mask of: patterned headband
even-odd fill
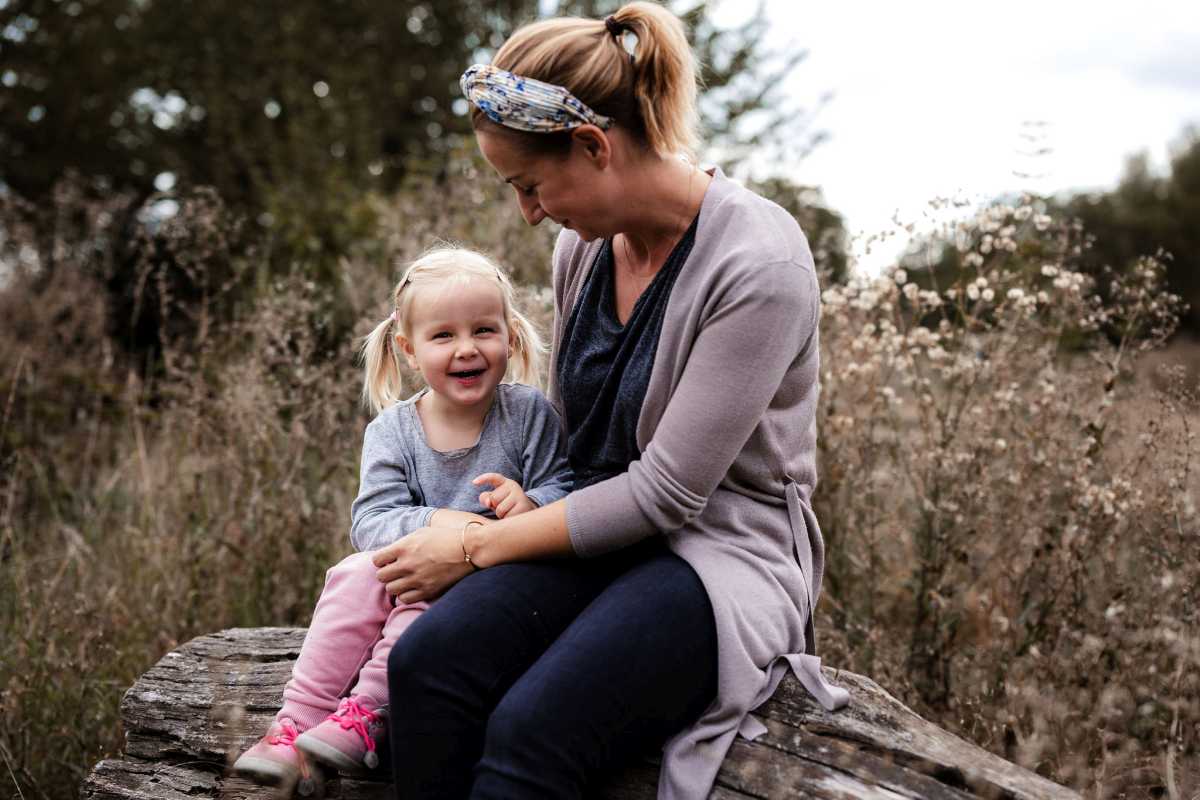
[[[614,125],[611,118],[598,114],[563,87],[514,74],[489,65],[475,64],[463,74],[460,83],[464,95],[492,121],[513,129],[538,133],[548,133],[569,130],[584,124],[591,124],[605,130]]]

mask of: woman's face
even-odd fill
[[[573,230],[586,241],[615,234],[614,221],[605,210],[606,189],[611,180],[605,169],[610,161],[607,142],[600,144],[595,136],[604,137],[597,128],[594,136],[573,137],[571,149],[566,157],[549,156],[533,157],[516,145],[510,137],[485,130],[477,132],[477,139],[483,156],[513,189],[522,214],[529,225],[536,225],[546,218]]]

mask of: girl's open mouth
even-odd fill
[[[451,377],[462,380],[469,380],[477,377],[485,372],[485,369],[474,369],[476,370],[471,370],[455,372],[450,373]]]

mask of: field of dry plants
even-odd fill
[[[1197,526],[1196,376],[1156,349],[1172,332],[1176,301],[1161,287],[1161,263],[1148,257],[1134,272],[1095,279],[1075,271],[1084,233],[1033,204],[991,207],[945,233],[966,267],[944,286],[916,269],[824,288],[822,329],[821,481],[815,499],[829,549],[828,576],[818,624],[826,663],[868,674],[921,713],[990,749],[1095,797],[1200,798],[1200,530]],[[204,192],[191,197],[173,218],[148,227],[131,293],[111,292],[117,264],[105,261],[118,203],[61,192],[59,234],[40,239],[20,226],[18,210],[5,207],[0,256],[16,268],[0,289],[0,742],[0,794],[31,799],[70,797],[94,760],[121,747],[117,705],[124,688],[166,651],[192,636],[230,626],[305,624],[326,566],[349,549],[347,530],[363,427],[355,340],[383,316],[396,265],[444,236],[488,249],[523,281],[525,307],[545,325],[551,312],[545,280],[552,232],[526,229],[510,207],[465,179],[373,201],[377,233],[341,263],[337,286],[304,275],[264,277],[248,230]],[[112,333],[123,314],[157,319],[158,345],[135,356]],[[1168,351],[1197,360],[1186,344]]]

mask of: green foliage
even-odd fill
[[[1120,184],[1112,191],[1075,196],[1063,205],[1063,210],[1082,221],[1085,229],[1096,233],[1085,259],[1085,270],[1098,276],[1106,266],[1121,272],[1129,270],[1141,255],[1163,251],[1170,255],[1167,272],[1170,289],[1182,296],[1191,308],[1184,316],[1183,327],[1196,335],[1200,335],[1200,224],[1200,130],[1188,129],[1175,147],[1169,174],[1162,176],[1153,174],[1144,155],[1131,158]]]
[[[509,3],[342,0],[327,3],[109,0],[12,0],[0,8],[0,73],[6,85],[0,88],[0,184],[39,207],[70,174],[80,175],[92,196],[129,192],[132,209],[153,192],[158,174],[173,175],[158,187],[182,196],[198,186],[212,187],[223,204],[269,233],[256,255],[271,276],[300,271],[336,289],[338,260],[375,228],[370,195],[393,192],[411,173],[437,174],[470,133],[456,81],[476,50],[497,44],[517,24],[536,13],[534,0]],[[153,256],[135,251],[139,235],[129,230],[112,240],[124,265],[109,281],[116,295],[131,295],[137,262]],[[145,319],[128,341],[138,349],[149,347],[156,334]]]
[[[116,342],[153,362],[161,349],[156,292],[195,292],[184,265],[164,262],[158,212],[194,196],[195,187],[212,187],[211,201],[244,221],[235,240],[218,247],[224,261],[240,263],[234,285],[222,280],[225,316],[276,276],[300,273],[332,292],[346,291],[339,269],[343,259],[370,250],[381,201],[421,184],[443,194],[448,181],[464,179],[461,166],[474,148],[457,80],[465,64],[488,56],[516,26],[538,17],[539,2],[333,0],[327,3],[223,0],[8,0],[0,9],[0,191],[28,202],[13,204],[6,223],[32,226],[43,244],[59,236],[64,223],[52,198],[61,188],[100,202],[123,198],[93,236],[104,271],[101,285],[117,300],[109,320]],[[778,79],[801,61],[802,53],[785,58],[762,51],[763,7],[738,29],[726,30],[711,23],[709,2],[685,11],[708,87],[703,112],[715,146],[730,159],[772,145],[770,115],[782,112]],[[561,2],[558,12],[599,16],[616,8],[617,2]],[[491,238],[478,227],[470,232],[444,231],[441,236],[484,242]],[[546,257],[522,261],[523,276],[544,271]],[[330,337],[344,337],[355,320],[337,318]],[[787,141],[797,141],[797,115],[791,116]],[[52,248],[38,246],[44,266],[53,260]],[[155,179],[164,172],[174,177],[161,183],[155,195]],[[148,213],[146,201],[165,201]],[[751,128],[741,124],[765,113]]]
[[[1061,202],[1048,197],[1034,200],[1033,207],[1038,219],[1046,220],[1050,214],[1075,221],[1063,234],[1072,236],[1080,258],[1077,268],[1096,281],[1096,297],[1102,305],[1115,305],[1115,286],[1148,255],[1160,256],[1165,263],[1165,290],[1180,296],[1189,307],[1181,316],[1179,329],[1200,336],[1200,230],[1195,221],[1200,218],[1200,132],[1188,130],[1177,145],[1168,176],[1154,175],[1144,154],[1131,158],[1121,183],[1112,191],[1077,195]],[[954,284],[965,273],[984,263],[1006,269],[1024,269],[1047,257],[1047,251],[1028,223],[1004,231],[1000,225],[982,228],[966,217],[956,226],[916,240],[900,263],[920,287],[936,289]],[[1078,339],[1072,332],[1067,339]]]

